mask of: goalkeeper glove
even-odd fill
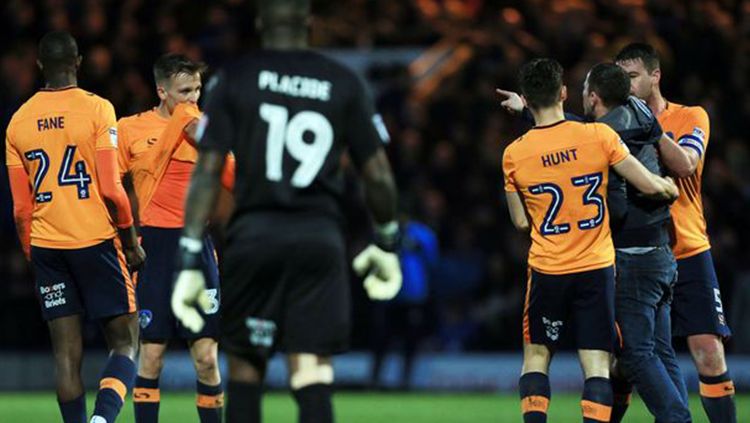
[[[353,261],[353,267],[356,273],[360,276],[367,275],[364,280],[363,285],[370,299],[377,300],[389,300],[395,297],[401,288],[402,282],[402,275],[398,256],[394,253],[384,251],[376,245],[370,245],[357,255]]]
[[[201,268],[200,270],[202,242],[191,238],[182,237],[179,244],[180,264],[180,271],[173,289],[171,300],[172,311],[177,319],[187,328],[195,333],[199,333],[205,323],[196,306],[201,308],[205,312],[211,309],[211,301],[206,293],[204,277]]]

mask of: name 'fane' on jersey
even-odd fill
[[[256,226],[259,219],[276,219],[301,213],[329,218],[338,223],[341,217],[340,205],[344,189],[343,173],[340,165],[342,153],[347,149],[355,165],[360,167],[388,137],[381,119],[376,115],[363,83],[351,70],[317,53],[306,51],[264,51],[245,57],[207,83],[207,98],[200,136],[200,148],[234,152],[237,161],[236,204],[232,225],[241,217],[251,217]]]

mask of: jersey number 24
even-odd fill
[[[59,169],[57,181],[59,186],[66,186],[75,185],[77,189],[77,194],[79,199],[88,199],[90,195],[89,186],[92,180],[90,175],[86,171],[86,163],[82,160],[73,163],[73,159],[77,148],[75,145],[67,145],[65,152],[64,157]],[[35,200],[38,204],[52,201],[52,192],[48,191],[40,192],[41,185],[51,165],[49,155],[42,149],[36,149],[25,152],[24,156],[30,161],[39,160],[39,165],[34,176],[33,184]],[[70,174],[74,167],[75,173]]]
[[[269,126],[266,143],[266,179],[276,182],[283,180],[283,159],[285,148],[293,158],[300,163],[291,178],[291,185],[297,188],[305,188],[311,184],[321,169],[333,144],[334,132],[331,124],[325,116],[317,112],[308,110],[299,112],[290,118],[288,108],[267,103],[262,103],[259,110],[260,116]],[[308,143],[302,138],[307,131],[312,135],[311,139]]]

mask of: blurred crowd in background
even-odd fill
[[[393,140],[388,148],[400,190],[403,218],[415,223],[406,244],[414,277],[394,303],[374,306],[355,288],[353,348],[402,346],[408,351],[514,350],[521,344],[521,318],[526,272],[527,237],[513,231],[502,195],[501,155],[505,145],[529,128],[523,121],[502,111],[494,92],[495,86],[516,90],[515,75],[521,64],[532,57],[552,56],[564,64],[569,95],[566,110],[581,114],[581,84],[590,66],[611,59],[620,47],[631,41],[649,41],[662,55],[662,92],[669,101],[705,107],[711,117],[711,134],[703,179],[704,205],[726,312],[735,333],[729,351],[750,353],[750,182],[750,153],[748,143],[750,110],[750,0],[323,0],[313,2],[311,41],[316,48],[356,49],[367,51],[410,48],[420,53],[412,63],[381,60],[364,72]],[[216,69],[238,54],[258,47],[251,0],[202,1],[198,0],[7,0],[0,7],[0,127],[4,131],[13,112],[42,84],[35,63],[36,43],[47,30],[67,29],[76,37],[84,58],[78,84],[112,101],[119,117],[149,109],[157,104],[151,71],[152,62],[164,52],[181,52]],[[0,349],[47,348],[47,336],[34,295],[32,277],[17,242],[5,166],[0,169]],[[92,327],[88,345],[99,343]]]

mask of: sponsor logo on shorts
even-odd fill
[[[554,341],[558,340],[561,327],[562,329],[563,323],[561,320],[553,321],[545,317],[542,317],[543,323],[544,323],[547,337],[551,340]]]
[[[250,332],[249,338],[251,345],[263,347],[272,347],[277,327],[273,321],[250,317],[245,320],[246,325]]]
[[[138,320],[139,318],[139,324],[142,329],[144,329],[149,326],[153,319],[153,314],[151,310],[145,309],[143,309],[139,311]]]
[[[66,287],[66,283],[62,282],[51,285],[43,286],[39,287],[39,291],[45,307],[47,309],[60,306],[66,304],[66,300],[64,291]]]
[[[726,326],[726,321],[723,312],[723,307],[720,290],[718,288],[714,288],[715,310],[717,313],[717,317],[720,325]]]

